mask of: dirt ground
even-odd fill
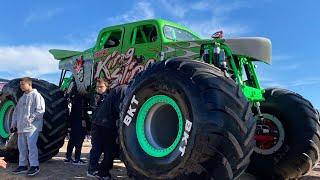
[[[10,172],[16,168],[17,164],[11,163],[8,164],[7,169],[0,169],[0,180],[22,180],[26,179],[43,180],[57,180],[80,179],[96,179],[94,178],[90,178],[86,176],[87,165],[81,166],[77,166],[70,164],[65,164],[63,161],[65,157],[67,142],[67,140],[62,148],[61,148],[59,153],[49,161],[40,164],[40,173],[35,177],[28,177],[24,174],[14,175]],[[118,160],[114,160],[114,167],[111,172],[112,176],[116,179],[129,179],[126,174],[126,170],[124,164]],[[82,158],[86,161],[88,161],[90,149],[91,149],[91,143],[85,139],[82,150]]]
[[[95,178],[90,178],[86,176],[87,165],[81,166],[77,166],[70,164],[66,164],[63,162],[66,151],[67,140],[64,145],[60,150],[60,153],[58,154],[50,160],[44,163],[41,163],[40,166],[41,172],[35,177],[27,177],[23,174],[19,175],[14,175],[10,172],[18,165],[13,163],[9,163],[7,169],[0,169],[0,180],[22,180],[26,179],[43,180],[56,180],[79,179],[93,179]],[[129,179],[126,174],[126,170],[124,164],[118,160],[114,160],[114,167],[111,172],[112,176],[116,179],[126,180]],[[299,179],[301,180],[320,179],[320,164],[308,175]],[[91,148],[91,145],[89,141],[85,140],[82,151],[82,158],[88,162],[89,152]],[[254,180],[255,178],[247,174],[243,174],[238,180]]]

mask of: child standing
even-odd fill
[[[16,170],[12,172],[16,174],[22,173],[28,171],[27,173],[28,176],[33,176],[40,172],[39,164],[37,142],[39,134],[42,130],[43,124],[43,115],[45,111],[45,102],[42,96],[37,90],[32,88],[32,82],[31,78],[25,77],[20,80],[20,89],[24,92],[23,96],[19,99],[17,104],[13,113],[11,128],[13,129],[17,128],[18,138],[19,161],[19,165]],[[28,161],[29,159],[30,169],[28,170]]]

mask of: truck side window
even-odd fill
[[[121,30],[117,30],[117,31],[110,32],[112,33],[108,36],[110,37],[105,37],[107,38],[103,47],[106,48],[116,47],[120,45],[121,40],[122,32]]]
[[[155,26],[153,25],[142,25],[144,26],[139,26],[135,28],[134,29],[131,36],[131,43],[132,45],[136,44],[140,44],[154,42],[158,39],[157,31]]]

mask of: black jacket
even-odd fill
[[[103,95],[102,100],[100,98],[100,107],[98,101],[98,106],[93,116],[92,123],[97,125],[106,127],[113,130],[116,130],[116,122],[120,117],[119,118],[120,110],[120,105],[124,98],[126,89],[127,89],[127,85],[120,85],[113,89],[112,89]]]
[[[99,107],[100,107],[104,100],[107,93],[106,91],[105,93],[101,94],[96,93],[92,99],[91,97],[90,110],[91,110],[95,113]]]

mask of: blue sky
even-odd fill
[[[273,46],[273,65],[258,64],[258,72],[264,87],[276,86],[286,88],[301,94],[312,102],[316,107],[320,109],[320,71],[320,58],[316,57],[320,49],[318,44],[320,31],[319,14],[320,1],[301,1],[251,0],[235,1],[221,0],[187,1],[179,0],[171,1],[167,0],[111,1],[80,1],[41,1],[35,0],[33,1],[2,1],[0,5],[0,78],[12,78],[26,75],[45,79],[52,82],[57,82],[59,74],[57,63],[47,51],[51,48],[58,48],[82,50],[93,46],[96,37],[100,29],[110,25],[144,19],[157,18],[162,18],[177,22],[189,27],[203,37],[207,37],[217,30],[223,30],[226,37],[253,36],[262,36],[271,39]]]

